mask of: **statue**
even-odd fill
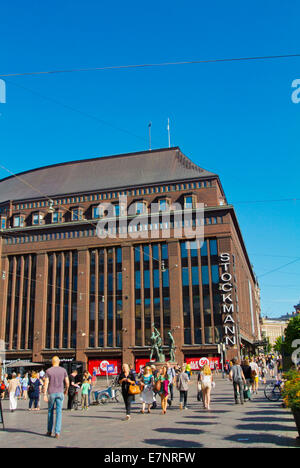
[[[175,362],[175,341],[173,336],[171,332],[171,331],[168,332],[169,340],[169,348],[170,360],[171,362]]]
[[[154,324],[152,324],[153,330],[150,340],[151,344],[151,348],[150,361],[152,360],[153,356],[156,357],[157,362],[163,362],[165,361],[165,357],[163,353],[162,344],[162,340],[160,334],[160,332],[155,328]]]

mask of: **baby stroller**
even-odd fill
[[[74,399],[73,404],[73,408],[74,410],[78,410],[79,408],[80,403],[79,402],[79,388],[76,388],[75,396]]]

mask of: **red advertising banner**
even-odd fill
[[[189,358],[188,356],[185,360],[186,363],[191,365],[191,370],[194,371],[200,371],[201,368],[205,365],[209,365],[212,370],[214,369],[215,363],[216,363],[218,369],[221,369],[220,358],[218,357],[195,357]]]
[[[102,376],[106,376],[107,374],[106,369],[107,371],[107,366],[109,366],[113,365],[114,367],[114,372],[109,372],[108,375],[116,375],[120,374],[121,370],[121,359],[112,359],[108,358],[110,359],[95,359],[89,360],[88,367],[89,372],[91,375]]]
[[[135,369],[137,373],[140,373],[142,368],[148,363],[149,363],[149,357],[148,359],[144,358],[137,358],[135,361]],[[155,361],[152,362],[155,363]]]

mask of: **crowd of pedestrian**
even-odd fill
[[[16,411],[19,399],[29,400],[28,411],[40,411],[40,405],[41,395],[44,395],[44,401],[48,403],[48,415],[47,436],[52,436],[53,430],[56,438],[60,437],[62,422],[62,409],[65,396],[68,397],[67,410],[72,411],[76,402],[79,407],[79,392],[81,397],[81,409],[87,411],[91,403],[91,393],[96,380],[87,370],[80,377],[77,370],[73,370],[69,376],[61,365],[58,357],[53,357],[52,362],[52,367],[45,371],[26,373],[22,378],[20,374],[13,373],[9,378],[6,373],[0,381],[0,398],[9,397],[9,407],[11,412]],[[121,372],[117,380],[120,386],[124,402],[126,415],[124,420],[128,421],[131,417],[131,408],[133,401],[140,400],[141,404],[140,412],[149,414],[160,405],[162,415],[166,414],[174,399],[174,388],[179,392],[179,410],[188,410],[188,395],[191,382],[192,370],[190,364],[185,363],[181,366],[169,364],[157,365],[149,363],[137,373],[132,365],[123,364]],[[258,355],[250,359],[246,358],[239,362],[236,358],[226,364],[226,371],[229,379],[233,385],[234,404],[242,404],[257,394],[260,381],[266,383],[267,376],[271,378],[280,373],[282,368],[281,360],[272,356]],[[197,399],[202,402],[204,410],[211,410],[211,391],[215,386],[214,375],[218,374],[218,367],[206,365],[199,371],[196,381],[197,385]],[[56,421],[53,420],[56,411]]]

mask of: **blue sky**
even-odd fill
[[[292,81],[300,78],[300,57],[275,60],[206,64],[16,77],[6,78],[7,104],[0,104],[0,162],[15,172],[64,161],[148,149],[148,122],[152,121],[152,148],[166,147],[168,143],[166,127],[169,116],[171,124],[171,144],[177,146],[198,165],[219,174],[229,202],[234,204],[248,251],[261,285],[263,315],[276,316],[291,311],[300,298],[300,254],[299,242],[300,104],[291,102]],[[18,0],[1,6],[0,25],[1,36],[0,57],[0,73],[10,73],[205,59],[291,54],[300,53],[299,38],[300,3],[296,0],[282,1],[223,2],[180,1],[122,2],[77,1],[25,2]],[[299,201],[275,201],[292,198]],[[0,178],[8,174],[1,169]]]

